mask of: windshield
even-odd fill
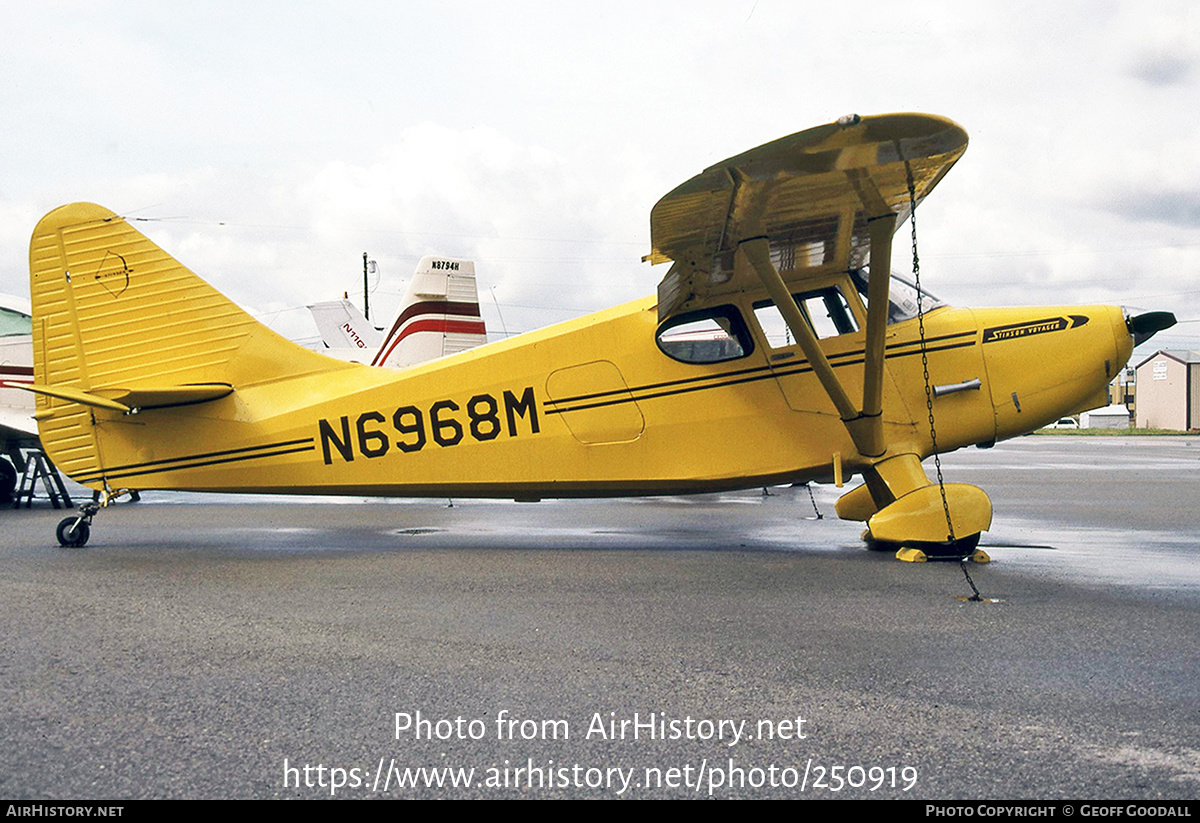
[[[914,318],[918,315],[918,291],[916,286],[906,279],[894,273],[890,276],[888,324],[898,323]],[[869,275],[867,270],[860,269],[851,272],[852,278],[865,303],[867,303]],[[922,311],[926,313],[945,304],[922,287],[921,294]]]

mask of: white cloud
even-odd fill
[[[756,2],[559,4],[422,3],[284,7],[213,4],[187,9],[135,3],[74,5],[66,13],[14,8],[0,39],[0,67],[7,79],[0,150],[9,162],[0,184],[0,289],[21,290],[29,231],[42,212],[69,200],[88,199],[167,222],[139,224],[177,256],[242,302],[272,312],[360,288],[362,251],[381,261],[380,311],[421,254],[434,251],[476,258],[486,305],[494,287],[510,327],[525,328],[570,315],[520,306],[596,308],[652,291],[663,271],[636,262],[648,246],[648,211],[659,196],[714,161],[850,111],[927,110],[955,117],[972,135],[971,149],[918,215],[930,288],[960,303],[1057,302],[1185,290],[1200,267],[1200,229],[1193,218],[1200,175],[1196,13],[1187,2],[1039,4],[866,3],[832,7],[763,0]],[[1183,294],[1162,307],[1200,317],[1200,304]]]

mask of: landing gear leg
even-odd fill
[[[64,519],[57,525],[56,536],[61,547],[80,548],[86,544],[90,536],[92,519],[99,511],[123,495],[128,494],[134,500],[138,499],[138,492],[126,489],[114,491],[105,484],[103,490],[97,492],[92,501],[80,506],[78,515]]]

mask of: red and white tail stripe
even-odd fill
[[[443,301],[432,300],[419,302],[408,306],[400,314],[387,334],[383,343],[372,361],[372,365],[387,365],[401,343],[412,335],[427,333],[435,335],[444,340],[449,335],[465,335],[480,336],[486,341],[486,326],[481,317],[478,303]],[[471,346],[465,346],[454,350],[462,350]],[[454,351],[441,351],[439,355]],[[481,340],[470,344],[476,346]]]
[[[0,387],[13,388],[28,386],[34,382],[33,367],[4,364],[0,366]]]

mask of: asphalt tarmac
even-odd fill
[[[982,543],[995,562],[968,570],[988,602],[962,602],[971,590],[958,563],[905,564],[861,548],[858,525],[833,516],[834,488],[784,488],[703,497],[602,501],[377,501],[148,494],[100,513],[86,549],[60,549],[52,532],[65,513],[41,506],[0,513],[0,797],[62,799],[274,797],[721,797],[1016,799],[1189,799],[1200,794],[1200,581],[1200,439],[1036,436],[943,457],[946,480],[978,483],[992,495],[997,519]]]

